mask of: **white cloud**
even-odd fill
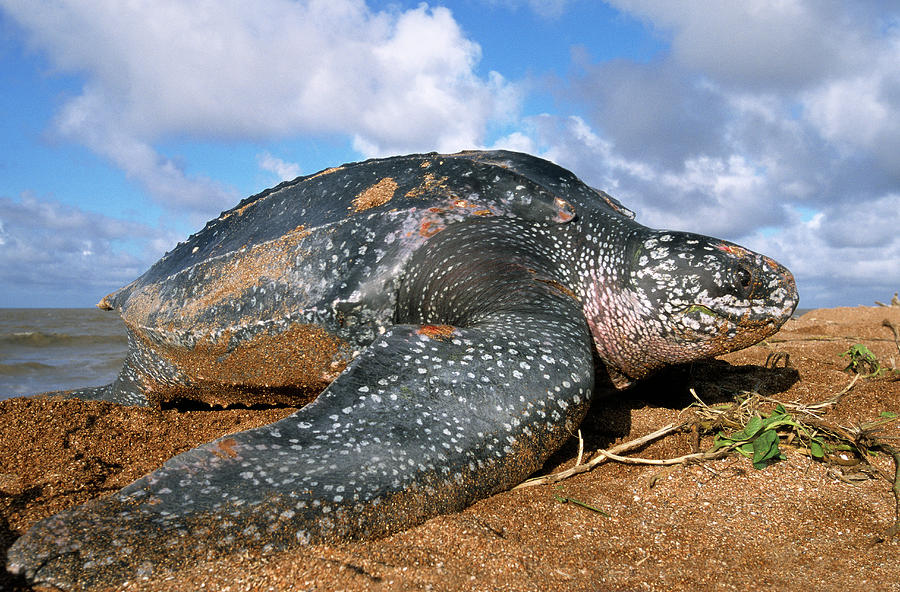
[[[235,201],[231,191],[208,179],[188,176],[172,159],[160,155],[154,146],[162,139],[187,136],[210,139],[265,139],[307,134],[336,133],[351,137],[355,148],[368,156],[416,150],[455,150],[482,144],[487,123],[517,110],[518,90],[495,72],[483,79],[474,72],[481,55],[478,44],[466,38],[448,9],[423,5],[408,11],[372,12],[362,0],[261,0],[251,3],[236,0],[185,2],[173,0],[113,1],[50,0],[40,3],[18,0],[0,1],[26,31],[32,48],[45,52],[58,71],[80,74],[86,81],[81,94],[62,105],[56,128],[64,137],[82,143],[106,157],[148,188],[160,201],[213,211]]]
[[[299,164],[286,162],[279,158],[275,157],[268,152],[257,155],[257,161],[261,169],[273,173],[278,176],[280,181],[285,181],[292,180],[300,175],[301,171]]]
[[[50,199],[40,199],[25,193],[18,201],[0,196],[0,282],[4,287],[2,305],[21,303],[56,306],[91,305],[107,293],[134,279],[175,242],[171,235],[139,223],[120,220],[60,203]]]
[[[521,131],[517,131],[509,134],[496,140],[490,149],[495,150],[507,150],[535,154],[537,150],[534,139],[526,133]]]
[[[670,60],[681,70],[676,79],[683,81],[692,77],[709,80],[727,95],[776,96],[800,113],[809,127],[842,153],[864,151],[891,176],[900,179],[900,10],[897,4],[880,2],[826,3],[813,0],[778,0],[722,3],[709,0],[687,3],[658,2],[651,0],[610,0],[612,4],[646,21],[671,40]],[[676,103],[692,93],[669,94]],[[650,93],[661,85],[644,84],[643,90]],[[713,126],[718,117],[712,113]]]
[[[883,40],[881,45],[872,49],[872,58],[865,67],[849,76],[829,80],[804,95],[804,105],[808,119],[828,141],[847,151],[861,150],[872,155],[875,160],[896,178],[900,178],[900,65],[900,31],[894,37]]]
[[[671,52],[674,59],[686,68],[700,71],[717,81],[755,88],[796,89],[815,82],[837,70],[841,71],[858,65],[856,27],[858,19],[864,17],[863,2],[855,10],[853,6],[801,0],[766,0],[751,2],[723,2],[715,0],[703,0],[686,3],[649,0],[610,0],[610,4],[646,20],[664,34],[671,37]]]
[[[733,238],[751,234],[756,228],[776,224],[783,216],[782,207],[768,185],[771,181],[764,169],[736,153],[720,157],[703,156],[685,159],[681,166],[671,169],[651,165],[639,159],[629,159],[616,152],[614,144],[592,129],[588,123],[577,117],[560,118],[549,114],[532,119],[530,143],[544,156],[572,170],[588,183],[611,193],[637,212],[639,221],[648,226],[692,231]],[[515,138],[520,143],[525,143],[525,138]]]
[[[900,193],[893,193],[869,200],[855,208],[852,203],[840,204],[826,209],[821,224],[822,238],[837,248],[858,247],[881,251],[882,255],[878,255],[875,259],[881,259],[883,255],[891,255],[900,262]],[[900,272],[895,277],[900,283]]]
[[[673,167],[685,158],[720,150],[724,138],[721,132],[728,115],[728,106],[719,89],[668,60],[659,60],[644,64],[621,60],[592,64],[587,55],[580,51],[575,53],[575,62],[582,73],[571,79],[570,94],[584,104],[590,119],[599,130],[614,140],[617,151],[630,158],[638,158],[658,166]]]
[[[91,102],[91,96],[83,95],[66,106],[57,119],[57,130],[65,136],[79,142],[108,159],[125,173],[127,177],[141,184],[158,202],[176,209],[184,209],[198,213],[200,219],[205,219],[209,213],[230,207],[239,197],[233,189],[204,176],[188,176],[177,161],[159,154],[150,144],[120,128],[113,122],[106,120],[101,109],[84,108],[83,104]]]

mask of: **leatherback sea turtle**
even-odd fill
[[[250,549],[281,549],[309,543],[386,535],[511,487],[537,469],[577,428],[597,387],[611,382],[620,388],[664,365],[707,357],[746,347],[774,333],[796,308],[797,294],[791,273],[775,261],[731,243],[698,235],[645,228],[621,204],[550,162],[520,153],[496,151],[403,156],[346,165],[288,182],[242,201],[170,252],[134,282],[102,300],[100,307],[120,311],[130,334],[130,352],[120,375],[113,384],[75,394],[141,406],[189,398],[215,404],[290,400],[317,393],[315,401],[277,423],[229,435],[179,455],[116,494],[57,514],[36,524],[9,550],[9,568],[29,579],[68,588],[113,583],[209,557]]]

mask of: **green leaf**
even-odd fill
[[[772,431],[765,431],[753,441],[753,455],[752,460],[755,468],[760,469],[768,465],[771,460],[781,457],[781,452],[778,446],[779,438],[776,432]]]
[[[861,344],[855,344],[839,356],[849,358],[849,362],[845,370],[850,370],[859,374],[868,369],[870,373],[863,375],[867,377],[877,376],[883,373],[885,369],[881,367],[877,359],[874,355],[868,348]]]
[[[825,454],[824,448],[821,442],[816,439],[812,439],[809,446],[811,455],[817,459],[823,459]]]
[[[571,503],[592,511],[600,514],[607,517],[610,517],[610,515],[601,509],[571,497],[557,495],[555,494],[554,496],[557,501],[561,503]]]
[[[768,431],[777,429],[779,427],[786,425],[795,426],[796,422],[792,417],[780,415],[778,416],[771,416],[763,420],[763,429]]]
[[[743,431],[743,438],[740,433],[734,435],[735,439],[743,439],[750,440],[763,428],[763,420],[758,416],[752,417]]]
[[[730,446],[736,442],[732,439],[723,435],[722,432],[720,432],[714,436],[713,451]]]
[[[783,425],[789,425],[795,427],[799,427],[799,425],[794,417],[787,412],[780,403],[776,407],[768,417],[762,420],[762,427],[769,430],[774,429]]]

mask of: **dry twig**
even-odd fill
[[[786,403],[770,397],[759,395],[760,400],[777,404],[780,403],[787,409],[796,412],[800,412],[818,419],[822,419],[813,412],[827,408],[836,405],[842,397],[848,393],[856,384],[860,378],[861,374],[855,374],[848,384],[842,390],[825,400],[812,404],[806,405],[798,403]]]
[[[578,431],[578,442],[579,442],[577,459],[575,464],[580,466],[583,456],[584,446],[584,442],[582,436],[580,428]]]
[[[708,452],[694,453],[673,458],[667,459],[651,459],[636,457],[630,457],[622,456],[603,450],[598,450],[598,454],[602,455],[608,459],[627,464],[639,464],[663,466],[667,466],[699,461],[715,460],[723,458],[732,451],[732,447],[726,447],[713,452]]]
[[[874,543],[885,542],[900,534],[900,451],[884,443],[880,443],[881,448],[892,455],[895,467],[895,472],[892,486],[892,490],[895,500],[895,517],[894,524],[882,535],[875,538]]]
[[[888,539],[897,535],[900,530],[900,451],[891,448],[891,452],[895,465],[895,475],[892,489],[895,499],[895,523],[888,531],[886,535]]]
[[[688,425],[688,421],[678,424],[670,424],[656,431],[639,438],[621,444],[611,449],[606,453],[600,454],[586,463],[580,463],[566,470],[540,477],[529,479],[518,485],[514,489],[529,487],[557,482],[578,474],[587,472],[610,459],[605,454],[617,455],[640,447],[647,443],[665,436]]]
[[[900,353],[900,330],[898,330],[897,326],[888,319],[885,319],[882,321],[882,325],[891,329],[894,335],[894,341],[899,353]]]

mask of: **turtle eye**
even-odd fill
[[[751,292],[753,280],[753,275],[750,269],[748,269],[745,265],[739,264],[735,272],[735,286],[740,294],[744,296],[749,296]]]

